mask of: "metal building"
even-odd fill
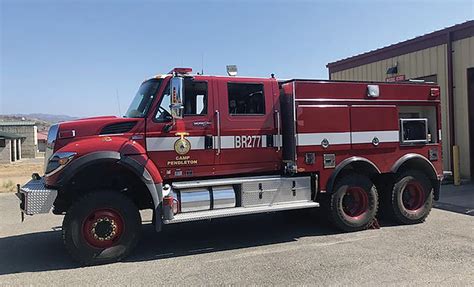
[[[24,141],[25,137],[20,135],[4,132],[0,131],[0,164],[11,163],[22,159],[22,141]]]
[[[382,48],[327,64],[331,80],[391,81],[404,81],[413,79],[436,82],[441,86],[443,156],[444,160],[443,166],[444,170],[453,170],[453,145],[458,146],[460,155],[460,175],[464,178],[472,178],[474,174],[474,21],[469,21]]]
[[[37,154],[38,147],[37,132],[37,127],[35,122],[31,121],[0,121],[0,131],[19,135],[23,138],[22,143],[22,149],[21,156],[24,158],[35,158]]]

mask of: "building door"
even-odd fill
[[[471,178],[474,178],[474,68],[471,68],[467,70],[467,80],[468,88],[467,86],[468,94],[468,103],[469,107],[468,111],[469,115],[469,138],[470,144],[469,142],[470,150],[470,162]]]

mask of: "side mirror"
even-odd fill
[[[175,119],[181,119],[183,118],[184,110],[184,95],[183,91],[184,85],[184,79],[181,77],[176,77],[176,76],[171,79],[170,91],[171,93],[171,106],[170,104],[171,114],[174,120]]]

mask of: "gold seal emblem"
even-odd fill
[[[177,154],[181,155],[185,155],[186,154],[190,151],[191,147],[191,143],[189,142],[190,141],[183,136],[188,135],[188,133],[177,133],[175,134],[180,136],[180,138],[175,142],[174,147],[174,148]]]

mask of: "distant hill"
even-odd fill
[[[38,127],[38,131],[44,131],[48,130],[51,125],[57,123],[77,119],[77,117],[73,117],[65,115],[58,115],[46,114],[37,113],[33,114],[20,114],[4,115],[0,115],[0,121],[23,121],[21,120],[30,121],[35,121]]]
[[[23,117],[26,119],[35,120],[39,120],[51,123],[51,124],[78,119],[78,117],[74,117],[66,115],[59,115],[47,114],[37,113],[33,113],[31,114],[14,114],[11,116],[19,117]]]

